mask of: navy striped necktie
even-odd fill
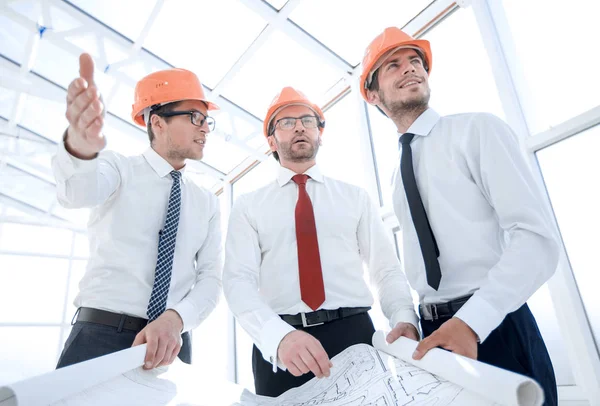
[[[168,205],[166,220],[164,227],[159,234],[158,255],[155,273],[154,283],[147,310],[149,322],[153,321],[161,315],[165,310],[170,286],[174,252],[179,220],[181,201],[181,189],[180,182],[181,172],[174,170],[170,173],[173,180]]]

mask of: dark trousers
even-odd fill
[[[118,328],[101,324],[77,321],[73,326],[57,365],[57,369],[129,348],[133,343],[136,336],[139,331],[124,329],[119,330]],[[191,339],[189,331],[181,335],[183,340],[181,349],[178,356],[183,362],[191,364]]]
[[[482,344],[478,344],[478,361],[486,363],[527,376],[536,380],[544,390],[545,396],[544,406],[557,406],[557,389],[555,376],[550,357],[535,320],[528,306],[525,304],[514,312],[507,315],[503,321],[485,340]],[[425,337],[430,335],[450,318],[447,317],[432,321],[421,320],[421,326]]]
[[[295,328],[307,332],[320,341],[330,359],[352,345],[361,343],[372,344],[372,337],[375,330],[370,317],[367,312],[333,321],[322,325],[305,328],[301,326]],[[256,346],[253,347],[252,361],[255,389],[256,394],[267,396],[276,397],[288,390],[302,385],[315,376],[310,372],[299,377],[293,376],[290,372],[279,369],[274,374],[272,364],[264,360],[263,356]]]

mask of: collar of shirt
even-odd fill
[[[441,117],[436,111],[431,108],[429,108],[421,114],[412,124],[407,131],[407,133],[412,133],[418,136],[425,136],[429,135],[431,131],[438,122]],[[402,133],[398,133],[399,137],[403,135]]]
[[[278,172],[277,181],[280,187],[282,187],[288,183],[296,173],[289,169],[282,166],[280,166]],[[304,173],[312,179],[318,182],[323,183],[324,181],[323,176],[320,170],[316,164],[309,169]]]
[[[143,154],[144,157],[153,170],[156,172],[159,177],[164,177],[175,169],[161,156],[152,148],[149,146]],[[179,170],[182,174],[185,172],[185,166]]]

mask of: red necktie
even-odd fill
[[[306,184],[308,179],[308,175],[298,174],[291,178],[298,186],[298,198],[295,211],[296,230],[301,298],[311,309],[316,310],[325,300],[325,295],[317,235],[314,214],[312,204],[309,196],[306,190]]]

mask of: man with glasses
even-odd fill
[[[382,310],[394,328],[389,336],[417,339],[417,320],[407,283],[399,264],[389,231],[385,229],[377,208],[363,189],[323,176],[315,162],[325,124],[323,112],[300,92],[287,86],[274,99],[264,120],[264,132],[274,156],[280,164],[277,179],[265,187],[237,198],[230,216],[223,279],[225,296],[232,311],[253,340],[253,369],[256,394],[277,396],[291,388],[299,386],[314,377],[330,376],[331,358],[354,344],[362,343],[371,344],[374,328],[368,312],[374,300],[364,277],[363,262],[367,265],[371,280],[377,290]]]
[[[88,53],[80,56],[80,76],[68,87],[66,116],[70,124],[52,164],[57,183],[58,201],[66,208],[91,208],[88,232],[90,243],[90,257],[74,303],[78,309],[74,324],[58,363],[58,368],[145,343],[147,347],[144,367],[148,369],[172,363],[177,355],[185,362],[191,363],[190,330],[198,326],[216,306],[221,288],[221,245],[219,204],[215,195],[192,182],[185,174],[185,159],[201,160],[208,133],[214,128],[214,121],[207,112],[219,108],[206,99],[196,74],[182,69],[171,69],[152,73],[137,82],[132,114],[133,122],[147,129],[151,146],[140,156],[126,157],[114,152],[101,152],[106,143],[102,130],[104,123],[104,106],[93,78],[94,64]]]

